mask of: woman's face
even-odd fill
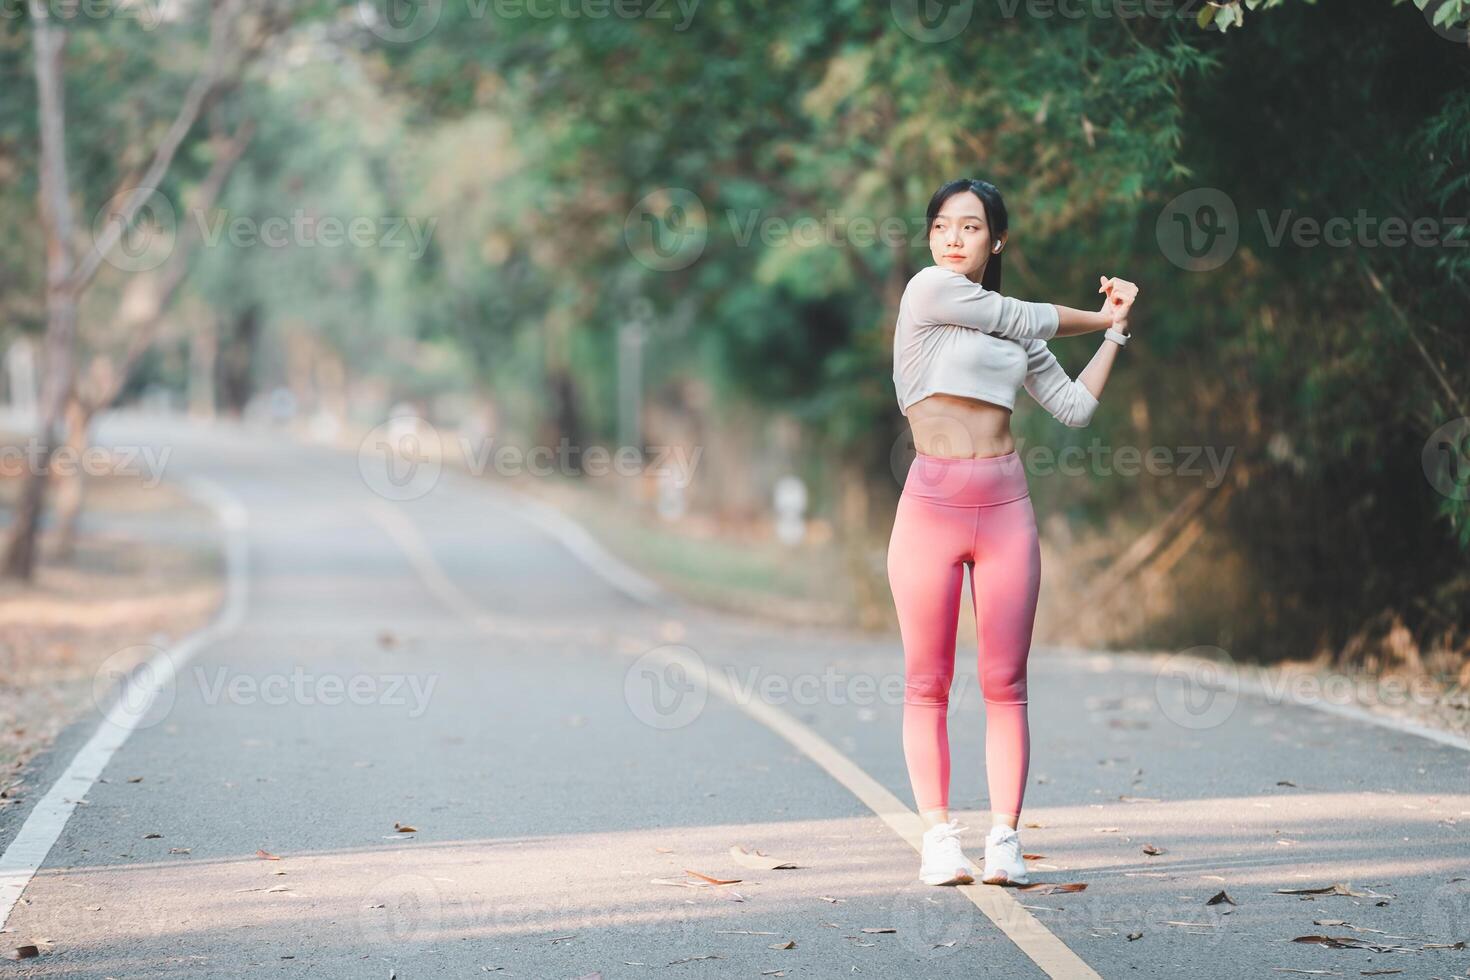
[[[982,200],[973,191],[965,191],[951,195],[943,204],[929,230],[929,244],[936,265],[950,269],[978,282],[993,248],[998,242],[992,239]]]

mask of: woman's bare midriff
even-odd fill
[[[1016,448],[1009,427],[1011,410],[993,403],[966,397],[935,393],[909,405],[906,416],[910,424],[917,451],[926,455],[951,458],[978,458],[1006,455]]]

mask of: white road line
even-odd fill
[[[616,589],[634,600],[651,605],[671,598],[661,587],[607,551],[583,526],[552,506],[508,488],[501,488],[506,498],[506,506],[560,542],[577,558]]]
[[[815,732],[776,707],[759,700],[743,697],[728,679],[698,663],[681,663],[688,677],[702,677],[719,696],[797,748],[855,796],[917,852],[921,853],[924,826],[920,817],[859,766]],[[1003,888],[981,884],[956,887],[1047,975],[1058,980],[1101,980],[1100,976]],[[417,528],[387,503],[375,501],[366,508],[406,553],[428,588],[449,607],[476,625],[488,621],[485,613],[443,572]],[[607,562],[603,551],[586,530],[561,513],[553,511],[554,518],[542,512],[537,525],[560,540],[567,527],[574,528],[578,547],[567,546],[617,589],[631,595],[620,580],[626,567],[620,562]],[[668,664],[688,660],[688,656],[666,647],[649,651]]]
[[[1288,703],[1410,735],[1470,752],[1470,738],[1451,732],[1422,725],[1412,721],[1376,713],[1360,705],[1339,703],[1319,697],[1310,697],[1296,690],[1291,678],[1278,668],[1230,663],[1238,693],[1249,695],[1268,704]],[[1106,657],[1110,669],[1117,668],[1158,675],[1160,667],[1167,663],[1174,667],[1185,663],[1205,670],[1220,667],[1219,661],[1183,653],[1101,652],[1072,647],[1052,647],[1056,655],[1089,660],[1096,657]]]
[[[185,490],[213,510],[225,536],[226,588],[223,607],[209,624],[153,657],[142,669],[134,670],[112,701],[106,716],[42,799],[32,809],[13,840],[0,857],[0,930],[4,927],[21,896],[59,838],[76,807],[152,705],[159,692],[173,682],[177,672],[202,649],[234,632],[243,621],[247,600],[247,512],[239,500],[213,482],[198,478],[186,482]]]

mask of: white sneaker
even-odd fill
[[[986,842],[983,882],[989,884],[1006,884],[1023,885],[1029,882],[1028,876],[1017,831],[1004,825],[996,825],[991,829]]]
[[[932,885],[971,884],[974,880],[974,868],[965,856],[960,845],[960,833],[967,828],[961,827],[957,818],[952,818],[947,822],[930,827],[924,834],[920,874],[921,882]]]

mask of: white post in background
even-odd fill
[[[807,489],[803,481],[795,475],[785,475],[776,482],[774,490],[774,505],[776,513],[776,533],[779,540],[786,545],[793,546],[804,540],[806,532],[805,510],[807,503]]]

